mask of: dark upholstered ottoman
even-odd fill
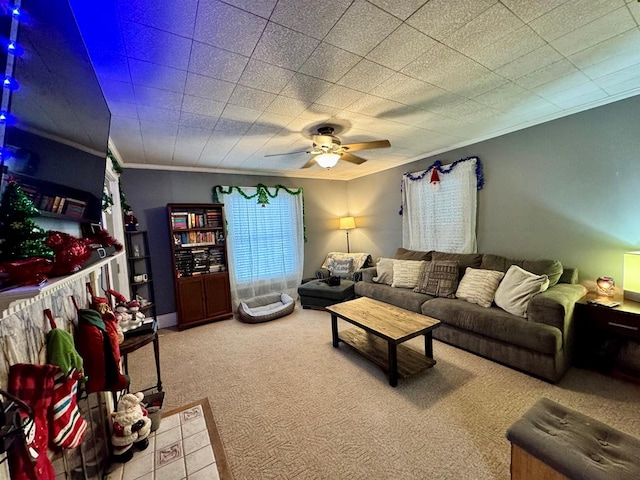
[[[521,418],[508,429],[507,436],[512,445],[511,472],[511,479],[552,479],[625,480],[640,479],[640,440],[604,424],[585,415],[567,408],[546,398],[542,398]]]
[[[353,299],[355,295],[354,290],[354,282],[349,280],[341,279],[340,285],[334,286],[330,286],[320,280],[314,280],[301,284],[298,288],[298,292],[302,307],[306,309],[311,309],[324,310],[327,306]]]

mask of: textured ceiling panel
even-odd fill
[[[446,150],[625,98],[640,93],[640,2],[632,0],[221,0],[160,2],[152,0],[105,0],[91,10],[83,0],[70,0],[112,115],[111,138],[126,165],[178,169],[191,168],[336,179],[349,179],[380,171]],[[389,139],[392,147],[358,152],[367,162],[359,166],[341,162],[329,171],[318,167],[300,169],[311,157],[305,153],[268,157],[263,155],[304,151],[311,147],[311,137],[321,125],[333,126],[344,144]],[[29,108],[46,122],[53,122],[47,98]],[[69,82],[83,73],[79,69],[60,77]],[[60,63],[60,52],[50,52],[49,62]],[[77,115],[66,124],[80,126]]]

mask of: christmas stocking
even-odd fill
[[[35,435],[32,441],[27,445],[27,449],[21,449],[20,455],[9,455],[9,463],[12,480],[55,480],[55,473],[52,465],[47,456],[47,449],[49,437],[47,422],[47,416],[52,403],[55,375],[60,373],[59,367],[51,365],[15,364],[10,367],[8,388],[9,392],[22,400],[33,408],[34,412]]]
[[[75,448],[82,442],[87,428],[87,423],[81,415],[77,406],[77,400],[78,380],[82,378],[81,372],[74,371],[70,376],[60,371],[54,379],[53,402],[49,417],[49,422],[52,445],[62,448]]]

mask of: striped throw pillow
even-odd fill
[[[393,264],[393,280],[392,287],[401,288],[416,288],[421,269],[425,261],[401,260],[394,259]]]
[[[456,293],[456,297],[484,307],[490,307],[494,299],[495,293],[504,275],[502,272],[492,270],[476,269],[467,266],[464,276],[460,281]]]

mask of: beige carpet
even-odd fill
[[[338,350],[331,346],[330,314],[302,309],[298,306],[292,315],[268,323],[248,325],[233,319],[181,331],[163,331],[160,341],[163,384],[166,392],[165,408],[170,409],[207,396],[235,480],[281,479],[509,479],[509,447],[504,431],[543,395],[640,438],[640,386],[585,370],[573,369],[556,386],[439,342],[434,341],[435,368],[409,379],[401,380],[397,388],[390,387],[383,371],[343,345]],[[128,357],[133,388],[143,388],[155,382],[152,348],[139,350]],[[418,350],[424,346],[419,338],[408,343]]]

